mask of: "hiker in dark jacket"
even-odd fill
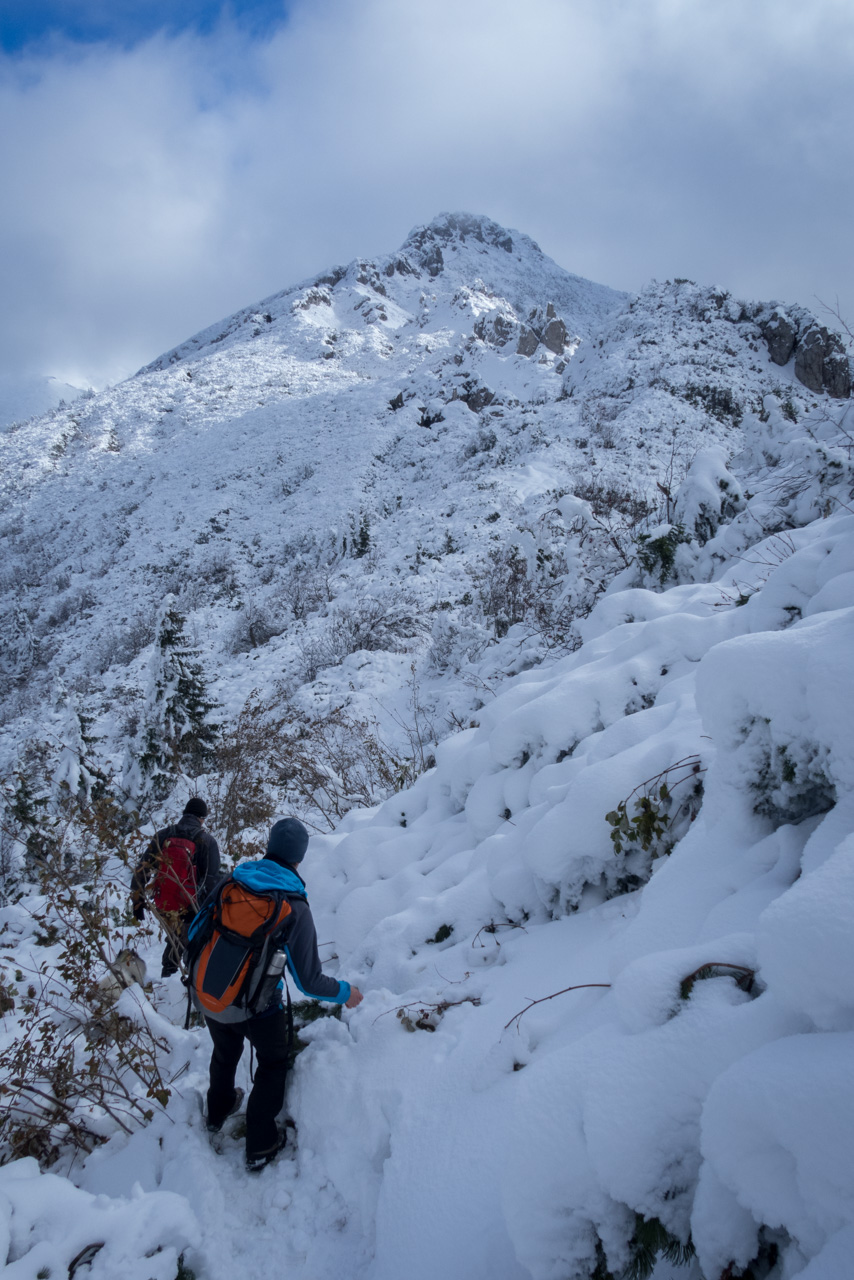
[[[244,1048],[244,1037],[256,1049],[257,1067],[246,1110],[246,1161],[248,1169],[255,1173],[267,1165],[285,1144],[286,1131],[277,1129],[276,1118],[283,1106],[289,1049],[288,1020],[282,1005],[281,992],[277,991],[267,1009],[242,1022],[228,1023],[206,1019],[214,1047],[210,1067],[210,1085],[207,1097],[207,1129],[218,1133],[227,1117],[239,1109],[244,1091],[235,1088],[235,1072]],[[310,840],[305,826],[293,817],[277,820],[270,833],[265,858],[238,865],[232,879],[252,890],[283,890],[291,909],[278,946],[285,951],[287,966],[299,990],[307,997],[355,1007],[363,998],[359,989],[323,974],[318,952],[315,927],[307,898],[306,884],[296,869],[304,857]]]
[[[158,831],[150,842],[134,872],[131,884],[131,900],[133,913],[137,920],[142,920],[146,909],[145,888],[155,872],[165,839],[175,836],[191,840],[195,846],[193,861],[196,879],[196,903],[181,911],[159,913],[167,934],[167,941],[163,952],[161,976],[165,978],[177,972],[181,955],[187,941],[187,929],[200,904],[206,899],[216,886],[220,877],[220,856],[217,841],[204,828],[204,821],[208,813],[206,802],[200,797],[192,797],[186,804],[183,814],[177,823]]]

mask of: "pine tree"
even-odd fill
[[[174,596],[169,595],[164,600],[158,613],[155,638],[146,689],[146,706],[135,748],[125,765],[124,786],[132,801],[146,797],[156,802],[165,799],[181,772],[194,777],[205,771],[211,759],[219,727],[208,719],[216,704],[209,699],[205,677],[198,659],[199,651],[191,646],[184,632],[185,618],[177,609]]]
[[[57,678],[54,689],[54,698],[58,718],[60,722],[59,735],[60,751],[58,761],[53,773],[51,788],[51,797],[54,804],[72,800],[81,805],[87,805],[95,793],[103,790],[103,777],[97,769],[87,764],[88,749],[93,744],[86,734],[87,719],[80,713],[74,694],[66,689],[62,681]]]

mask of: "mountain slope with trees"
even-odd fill
[[[679,279],[628,297],[563,273],[525,237],[469,215],[442,215],[387,259],[336,269],[207,330],[118,387],[4,435],[2,986],[6,1113],[0,1186],[14,1259],[60,1269],[97,1241],[91,1273],[155,1275],[260,1273],[271,1254],[298,1276],[383,1280],[434,1275],[593,1280],[679,1271],[687,1277],[835,1277],[854,1231],[846,1077],[852,1030],[850,852],[854,738],[849,721],[854,532],[850,375],[842,343],[801,309],[742,301]],[[234,1140],[212,1153],[199,1118],[207,1038],[185,1030],[177,979],[105,999],[104,975],[125,944],[156,956],[159,944],[126,916],[127,870],[152,828],[196,787],[211,798],[214,828],[231,860],[258,851],[270,816],[288,808],[317,830],[305,867],[326,965],[366,990],[360,1009],[306,1023],[288,1099],[298,1130],[289,1154],[248,1187]],[[67,1239],[45,1223],[77,1219]]]

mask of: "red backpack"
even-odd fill
[[[188,909],[197,910],[197,879],[195,863],[196,845],[192,839],[171,834],[165,838],[156,860],[152,886],[152,899],[155,907],[160,913],[174,912],[185,913]]]

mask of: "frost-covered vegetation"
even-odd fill
[[[851,665],[854,618],[854,425],[839,343],[802,310],[739,302],[685,281],[652,286],[632,300],[565,274],[519,234],[457,215],[415,232],[396,256],[336,270],[209,330],[119,387],[4,437],[2,949],[0,971],[6,1087],[0,1188],[11,1265],[59,1274],[92,1244],[91,1275],[266,1274],[270,1262],[303,1277],[603,1280],[678,1266],[686,1278],[842,1276],[854,1238],[849,1071],[854,1026]],[[289,1155],[249,1186],[234,1142],[214,1156],[200,1122],[208,1039],[184,1023],[178,979],[122,990],[107,977],[125,946],[156,958],[159,942],[126,915],[127,869],[152,827],[197,788],[210,798],[213,829],[230,860],[257,853],[272,814],[296,811],[317,830],[305,867],[325,962],[367,992],[361,1008],[305,1026],[288,1102],[298,1133]]]

